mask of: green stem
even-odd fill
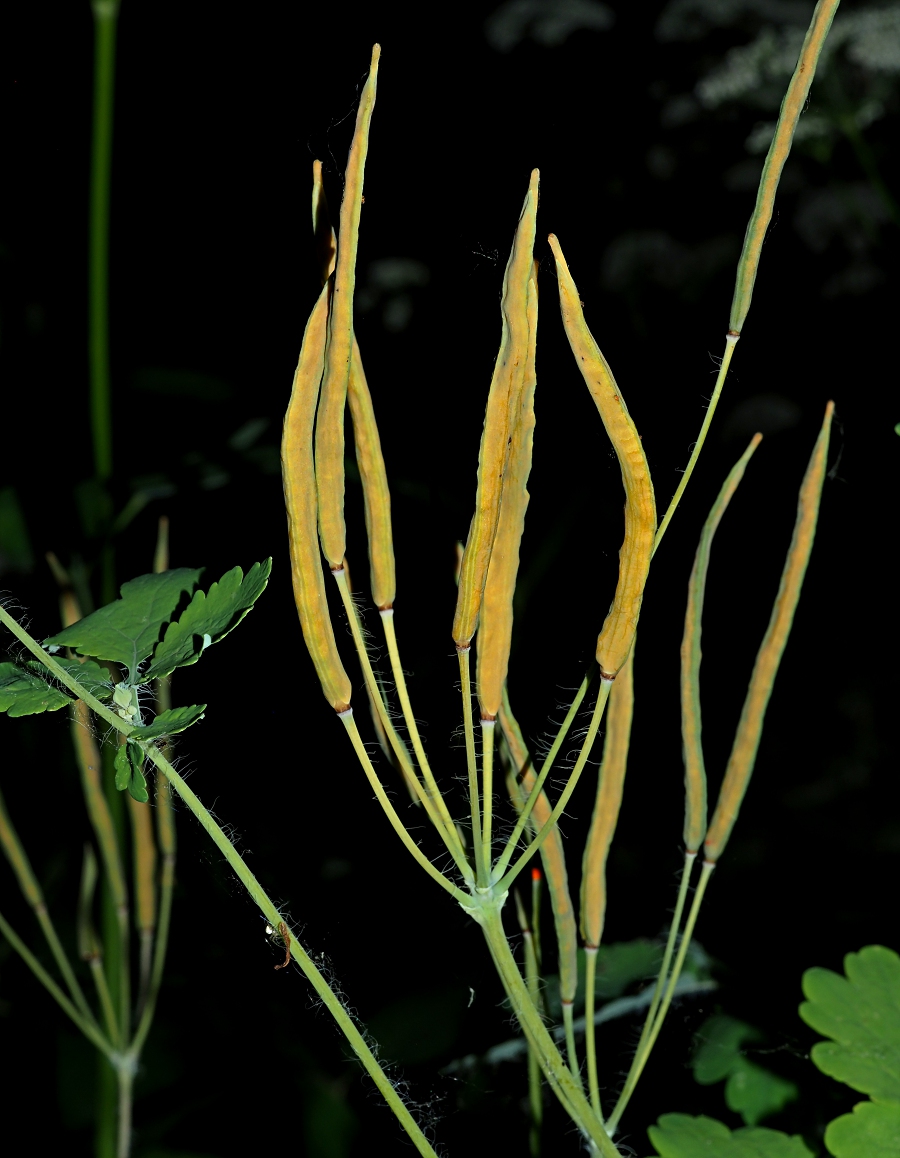
[[[574,720],[579,710],[596,671],[596,662],[592,661],[586,674],[580,685],[554,740],[544,760],[540,771],[518,818],[508,842],[495,867],[495,875],[503,875],[516,850],[534,806],[539,797],[546,779]]]
[[[654,555],[658,548],[688,484],[702,450],[722,392],[737,341],[740,335],[729,333],[726,337],[726,346],[719,368],[714,389],[697,439],[684,472],[657,531],[654,546]]]
[[[497,968],[515,1013],[551,1087],[575,1123],[594,1144],[604,1158],[620,1158],[618,1150],[593,1112],[583,1092],[568,1069],[530,998],[503,931],[498,902],[481,906],[477,913],[472,913],[481,924]]]
[[[534,1050],[529,1046],[528,1059],[529,1102],[531,1121],[529,1145],[532,1158],[537,1158],[541,1148],[541,1133],[543,1110],[541,1069],[539,1061]],[[539,972],[536,947],[532,930],[525,928],[523,933],[526,979],[526,986],[533,1005],[539,1011],[541,1007]]]
[[[549,817],[533,840],[523,852],[518,860],[495,886],[495,892],[499,894],[508,889],[530,859],[542,846],[544,842],[556,826],[576,787],[591,752],[609,695],[613,682],[602,678],[601,685],[586,736],[580,752],[567,783]],[[502,858],[493,872],[496,877],[502,870]]]
[[[118,0],[92,0],[94,23],[94,86],[89,221],[89,349],[90,403],[95,473],[98,480],[105,481],[113,475],[109,333],[109,267],[110,189]]]
[[[117,1158],[128,1158],[131,1147],[132,1123],[133,1091],[134,1069],[129,1065],[119,1065],[116,1069],[118,1096]]]
[[[596,1050],[596,1038],[594,1016],[597,952],[597,946],[586,946],[585,951],[586,970],[585,975],[585,1033],[588,1086],[592,1106],[598,1117],[602,1118],[597,1071]]]
[[[474,738],[470,668],[470,649],[467,644],[465,647],[457,647],[461,687],[471,820],[473,848],[475,863],[478,888],[488,887],[488,867],[484,863],[477,761]]]
[[[701,874],[681,940],[673,968],[661,1002],[641,1053],[636,1055],[622,1092],[614,1110],[608,1121],[609,1131],[613,1134],[635,1088],[657,1039],[671,1002],[690,944],[696,922],[710,876],[715,866],[714,862],[704,861]]]
[[[348,1013],[293,934],[290,940],[291,954],[323,1003],[341,1028],[360,1061],[411,1138],[419,1153],[427,1158],[437,1158],[418,1125],[386,1076]],[[166,778],[213,841],[253,900],[273,928],[277,928],[284,918],[209,812],[160,751],[151,744],[146,744],[144,751]]]
[[[91,958],[89,964],[104,1022],[109,1039],[117,1049],[121,1048],[123,1043],[119,1029],[116,1013],[108,985],[102,957],[98,954]]]
[[[482,827],[482,859],[486,872],[490,873],[492,862],[492,816],[493,794],[493,765],[495,738],[495,721],[481,719],[482,739],[482,800],[483,804]]]
[[[87,1020],[47,972],[6,920],[0,912],[0,931],[12,947],[19,955],[35,976],[89,1041],[108,1058],[113,1059],[115,1055],[114,1047],[103,1035],[93,1020]]]
[[[579,1066],[574,1028],[574,1003],[570,1000],[562,1000],[561,1007],[566,1045],[567,1058],[569,1069],[574,1079],[580,1084],[582,1080]]]
[[[412,709],[398,648],[394,622],[394,612],[392,608],[379,610],[388,649],[392,672],[406,726],[409,732],[415,754],[424,777],[427,788],[445,825],[455,836],[464,857],[464,852],[454,823],[430,766]],[[466,861],[466,873],[471,876],[471,871]]]

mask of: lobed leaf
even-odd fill
[[[10,717],[19,717],[57,710],[73,702],[71,698],[55,688],[48,685],[43,679],[11,662],[2,662],[0,666],[0,711],[7,712]]]
[[[727,1078],[742,1057],[741,1047],[745,1042],[759,1040],[761,1033],[748,1024],[726,1015],[716,1015],[706,1020],[697,1035],[697,1048],[692,1059],[692,1066],[695,1080],[702,1085],[714,1084]]]
[[[101,701],[109,700],[113,694],[113,684],[109,671],[90,659],[83,661],[56,656],[55,660],[72,678],[76,680],[91,694]],[[45,665],[38,662],[29,662],[28,668],[52,686],[56,678]]]
[[[130,739],[136,741],[146,741],[182,732],[204,717],[206,705],[184,706],[167,710],[161,713],[148,725],[135,727],[129,734]]]
[[[795,1084],[740,1056],[735,1064],[725,1086],[725,1098],[728,1108],[742,1116],[746,1125],[753,1126],[765,1118],[779,1112],[787,1105],[797,1099],[799,1092]]]
[[[218,642],[241,622],[266,587],[271,570],[271,558],[264,563],[255,563],[245,577],[240,567],[235,567],[210,587],[208,592],[197,591],[186,609],[178,620],[169,624],[163,639],[155,651],[152,664],[141,678],[145,681],[167,675],[180,666],[187,666],[197,662],[206,647]]]
[[[873,944],[845,957],[846,978],[823,968],[808,969],[803,976],[803,991],[808,1000],[801,1005],[799,1012],[804,1021],[818,1032],[832,1038],[832,1042],[820,1042],[812,1048],[812,1060],[821,1071],[863,1093],[900,1103],[900,955],[887,948]]]
[[[852,1113],[843,1115],[829,1123],[825,1133],[825,1143],[830,1153],[836,1158],[895,1158],[900,1151],[900,1106],[896,1103],[867,1101],[856,1105]]]
[[[147,803],[149,799],[145,779],[142,771],[144,756],[140,747],[136,744],[127,741],[118,747],[114,762],[116,788],[120,791],[128,791],[132,798],[141,803]]]
[[[800,1137],[761,1127],[745,1127],[731,1132],[722,1122],[703,1116],[694,1117],[674,1113],[661,1116],[656,1125],[647,1130],[659,1158],[813,1158],[812,1153]]]
[[[87,616],[44,641],[44,646],[74,648],[79,654],[119,663],[126,667],[132,680],[136,677],[138,665],[152,654],[163,628],[172,618],[184,594],[192,594],[203,569],[180,568],[164,572],[143,575],[122,585],[119,599]]]

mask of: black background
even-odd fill
[[[479,931],[410,861],[379,812],[312,674],[293,609],[276,447],[302,330],[316,290],[309,218],[310,162],[321,156],[333,205],[372,42],[384,45],[360,243],[360,284],[377,261],[407,257],[428,268],[404,329],[384,324],[387,295],[358,310],[357,326],[392,480],[399,575],[396,623],[414,702],[441,777],[449,784],[463,769],[451,635],[454,542],[468,530],[484,401],[497,344],[499,282],[531,167],[542,169],[539,235],[558,234],[595,331],[641,432],[663,508],[689,455],[722,348],[736,256],[754,195],[734,175],[759,112],[729,105],[667,126],[664,108],[759,26],[751,17],[697,40],[665,42],[653,33],[662,4],[615,4],[616,24],[606,32],[576,31],[558,48],[527,38],[506,54],[488,45],[483,23],[496,4],[157,5],[125,0],[119,30],[111,266],[116,500],[120,508],[141,478],[165,476],[175,493],[148,506],[116,543],[119,580],[150,570],[157,516],[172,518],[172,566],[207,566],[209,578],[273,554],[270,589],[241,630],[175,681],[175,702],[209,701],[208,719],[177,746],[193,787],[233,833],[248,861],[398,1064],[394,1071],[448,1153],[526,1153],[524,1066],[488,1071],[483,1087],[439,1074],[442,1065],[512,1035]],[[827,290],[849,259],[838,241],[814,253],[793,224],[806,196],[864,178],[848,145],[823,158],[797,152],[765,247],[755,299],[706,452],[653,568],[642,617],[632,758],[620,828],[611,854],[608,941],[660,933],[674,899],[682,815],[677,666],[687,576],[704,512],[760,417],[770,430],[716,539],[705,620],[704,721],[712,791],[720,777],[790,535],[797,488],[828,397],[838,412],[818,539],[745,807],[702,914],[697,937],[717,963],[718,993],[676,1008],[625,1121],[625,1142],[646,1153],[645,1128],[663,1111],[707,1112],[737,1126],[717,1087],[696,1086],[687,1065],[692,1033],[718,1007],[763,1029],[770,1066],[801,1084],[801,1100],[769,1124],[818,1139],[826,1122],[858,1100],[804,1060],[813,1037],[796,1015],[801,971],[873,942],[896,946],[900,817],[893,728],[894,586],[887,565],[895,533],[897,446],[894,373],[897,225],[874,223],[867,244],[883,278],[862,294]],[[168,968],[136,1104],[136,1153],[230,1156],[264,1149],[321,1156],[412,1152],[298,972],[276,973],[259,916],[197,825],[182,813],[174,923]],[[16,486],[36,555],[86,553],[72,488],[92,473],[86,398],[86,236],[92,42],[88,5],[53,3],[10,8],[3,19],[2,484]],[[540,240],[542,311],[535,462],[509,689],[526,734],[534,740],[581,677],[614,585],[621,521],[619,470],[561,333],[548,247]],[[93,1058],[24,967],[3,948],[0,1026],[7,1110],[74,1155],[91,1152]],[[63,716],[2,722],[3,789],[69,943],[86,825]],[[683,246],[731,255],[692,274],[614,280],[611,248],[637,231],[664,232]],[[2,578],[40,637],[56,626],[55,587],[42,566]],[[609,1092],[619,1081],[637,1025],[621,1021],[601,1031],[602,1083]],[[585,781],[564,825],[574,890],[593,789]],[[349,558],[356,586],[367,581],[360,492],[348,483]],[[888,187],[899,187],[892,108],[868,133]],[[3,909],[34,944],[37,934],[4,866]],[[549,1105],[548,1153],[577,1152],[577,1138]],[[248,452],[228,444],[254,418],[267,423]]]

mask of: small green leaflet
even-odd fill
[[[135,727],[129,735],[130,739],[134,741],[147,741],[163,736],[182,732],[196,722],[203,718],[206,704],[170,709],[158,715],[149,725]]]
[[[271,558],[264,563],[255,563],[245,577],[240,567],[235,567],[210,587],[209,592],[197,591],[187,608],[177,621],[170,624],[149,668],[141,677],[146,680],[168,675],[178,667],[195,663],[206,648],[219,641],[239,624],[265,589],[271,570]]]
[[[2,662],[0,666],[0,710],[8,713],[11,718],[57,710],[73,702],[71,698],[55,688],[48,685],[43,679],[11,662]]]
[[[141,803],[147,803],[149,799],[145,780],[142,769],[144,754],[138,745],[127,741],[118,747],[114,762],[116,788],[120,791],[127,790],[134,799]]]
[[[656,1125],[647,1130],[659,1158],[814,1158],[800,1137],[761,1127],[746,1127],[731,1132],[722,1122],[703,1116],[695,1117],[674,1113],[661,1116]]]
[[[106,701],[112,697],[113,691],[110,673],[92,660],[80,661],[54,655],[55,662],[69,675],[99,700]],[[54,673],[48,669],[46,665],[36,662],[29,662],[27,666],[33,672],[48,683],[58,680]]]
[[[143,575],[122,585],[120,598],[44,641],[45,646],[72,647],[81,654],[122,664],[127,668],[132,683],[136,677],[138,665],[152,654],[164,625],[168,623],[185,594],[190,595],[198,582],[202,569],[181,568],[156,574]]]
[[[700,1084],[707,1085],[726,1080],[725,1099],[729,1109],[741,1114],[746,1125],[755,1126],[764,1118],[779,1111],[798,1096],[798,1087],[746,1058],[740,1049],[745,1042],[760,1040],[761,1034],[751,1026],[726,1015],[715,1015],[707,1020],[697,1034],[697,1047],[692,1062],[695,1078]]]
[[[808,1000],[800,1006],[800,1015],[812,1028],[834,1040],[815,1044],[810,1054],[819,1070],[874,1099],[857,1105],[851,1114],[842,1115],[829,1124],[825,1138],[830,1152],[838,1158],[895,1158],[900,1152],[900,957],[887,947],[872,945],[845,956],[845,977],[823,968],[808,969],[803,977],[803,991]]]

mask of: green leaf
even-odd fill
[[[660,1158],[812,1158],[812,1153],[799,1136],[790,1136],[781,1132],[759,1127],[745,1127],[732,1132],[721,1122],[702,1116],[696,1117],[680,1114],[667,1114],[660,1117],[656,1126],[649,1128],[648,1134]]]
[[[127,667],[132,682],[136,677],[138,665],[152,654],[164,626],[169,622],[184,594],[191,594],[199,580],[201,569],[181,568],[160,573],[143,575],[122,585],[120,598],[44,641],[45,646],[72,647],[80,654],[119,663]]]
[[[595,992],[599,999],[611,999],[622,995],[632,983],[654,977],[659,969],[662,957],[662,948],[656,941],[637,939],[633,941],[600,946],[597,958]]]
[[[2,662],[0,666],[0,711],[7,712],[11,718],[57,710],[72,703],[71,698],[55,688],[48,685],[43,679],[11,662]]]
[[[725,1098],[728,1108],[741,1115],[746,1125],[755,1126],[763,1119],[782,1110],[787,1104],[797,1099],[799,1092],[795,1084],[742,1057],[734,1066],[725,1086]]]
[[[141,803],[147,803],[149,799],[145,779],[142,772],[144,755],[140,747],[136,744],[127,741],[118,747],[114,762],[116,788],[120,791],[127,790],[134,799]]]
[[[96,698],[102,701],[109,700],[113,694],[113,684],[108,671],[90,659],[82,662],[64,657],[54,656],[55,661],[74,679]],[[38,662],[28,662],[28,668],[45,681],[52,684],[57,678],[47,666]]]
[[[194,723],[203,718],[206,704],[170,709],[160,714],[148,725],[134,728],[128,736],[132,741],[145,741],[184,731]]]
[[[161,643],[156,650],[152,664],[145,674],[146,679],[156,678],[170,674],[175,668],[195,663],[207,646],[218,642],[239,624],[265,589],[271,569],[271,558],[264,563],[255,563],[245,577],[240,567],[235,567],[210,587],[209,592],[197,591],[187,608],[177,621],[170,624]]]
[[[744,1042],[759,1040],[762,1035],[750,1025],[726,1015],[716,1015],[707,1019],[696,1035],[697,1046],[692,1061],[695,1080],[701,1084],[708,1085],[726,1079],[742,1059],[741,1047]]]
[[[813,1047],[811,1058],[820,1070],[859,1091],[877,1098],[900,1103],[900,957],[890,949],[875,944],[845,957],[846,978],[823,968],[808,969],[803,977],[803,992],[808,999],[800,1008],[800,1015],[815,1031],[834,1039],[830,1042],[820,1042]]]
[[[900,1152],[900,1106],[896,1103],[866,1101],[855,1106],[852,1113],[840,1116],[829,1124],[825,1133],[825,1143],[830,1153],[837,1158],[895,1158]]]

